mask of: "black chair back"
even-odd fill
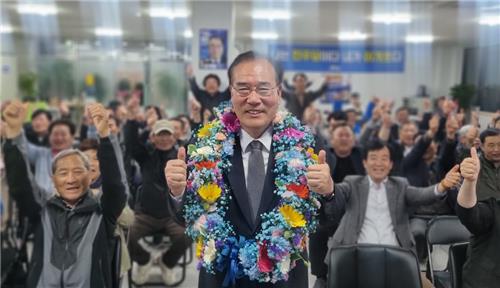
[[[451,282],[452,288],[462,288],[462,267],[466,260],[467,256],[467,251],[469,243],[459,243],[457,244],[451,244],[449,251],[449,268],[451,276]]]
[[[470,233],[467,229],[460,221],[457,216],[445,215],[447,216],[438,216],[429,221],[426,232],[427,249],[428,253],[429,271],[432,283],[436,285],[435,275],[435,270],[432,259],[432,245],[448,245],[456,243],[461,243],[469,241]],[[449,279],[448,274],[445,278]]]
[[[359,245],[345,246],[341,246],[334,248],[328,261],[329,266],[328,281],[328,287],[341,288],[394,288],[398,287],[413,288],[418,288],[422,287],[420,275],[420,271],[417,258],[413,251],[393,246],[361,244]]]
[[[471,234],[467,229],[460,221],[457,216],[446,215],[444,216],[438,216],[433,218],[428,224],[426,232],[426,236],[427,242],[431,245],[450,245],[448,244],[467,242],[469,239]]]

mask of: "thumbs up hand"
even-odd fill
[[[170,189],[172,195],[175,197],[181,196],[184,192],[187,185],[186,177],[187,173],[187,166],[185,160],[186,152],[184,147],[180,147],[177,154],[177,159],[173,159],[168,161],[165,168],[164,172],[167,184]]]
[[[333,192],[334,184],[330,174],[330,168],[326,161],[326,152],[323,150],[321,150],[318,155],[318,164],[314,164],[308,167],[306,176],[309,189],[324,196],[331,195]]]
[[[480,168],[480,161],[477,152],[476,148],[473,146],[470,150],[471,157],[464,159],[460,165],[460,170],[462,177],[466,180],[473,182],[477,180],[479,174]]]
[[[459,165],[455,165],[445,176],[445,177],[440,183],[441,189],[438,188],[440,192],[444,192],[444,191],[456,186],[460,185],[461,180],[461,176],[459,170]]]

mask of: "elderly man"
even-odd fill
[[[500,261],[498,256],[500,252],[500,200],[493,197],[478,202],[477,188],[482,186],[477,182],[481,182],[480,172],[483,164],[478,156],[474,146],[470,151],[471,157],[466,158],[460,165],[460,170],[461,174],[464,179],[457,198],[457,215],[461,221],[473,235],[469,247],[469,256],[463,267],[462,280],[462,287],[467,288],[477,287],[488,288],[498,287],[500,280]]]
[[[409,219],[410,207],[432,203],[441,197],[446,190],[459,184],[460,178],[458,167],[454,167],[438,185],[434,185],[424,188],[410,187],[406,179],[398,177],[388,176],[393,165],[389,148],[386,144],[376,140],[366,145],[363,163],[368,176],[347,176],[343,182],[335,184],[334,195],[327,205],[327,213],[337,210],[345,209],[345,213],[336,232],[330,241],[329,247],[364,243],[392,245],[407,248],[414,248],[415,243],[410,231]]]
[[[482,154],[479,157],[481,164],[481,169],[477,186],[478,197],[479,201],[493,197],[500,200],[500,129],[490,128],[480,133],[481,147]]]
[[[14,102],[4,112],[4,119],[7,124],[6,133],[7,140],[3,148],[7,170],[7,177],[11,194],[16,198],[31,199],[30,203],[34,203],[32,209],[40,211],[40,220],[36,229],[32,260],[26,287],[112,287],[112,263],[115,240],[114,233],[117,219],[126,203],[126,188],[120,176],[122,167],[119,145],[116,139],[109,135],[107,113],[101,104],[93,104],[88,108],[100,138],[98,156],[102,171],[102,195],[100,199],[94,197],[89,188],[91,179],[89,159],[79,150],[69,149],[59,152],[52,161],[52,178],[56,193],[49,196],[32,179],[24,150],[13,142],[24,140],[18,136],[27,108],[19,102]]]
[[[202,127],[197,134],[196,144],[189,147],[189,161],[186,165],[184,148],[179,148],[178,159],[169,161],[165,170],[166,179],[172,196],[178,199],[182,196],[184,217],[188,225],[188,233],[195,236],[197,244],[197,255],[200,261],[199,287],[308,287],[307,269],[301,260],[304,256],[307,233],[316,208],[312,208],[311,213],[304,213],[314,195],[309,190],[325,195],[332,194],[333,186],[325,151],[320,151],[317,164],[313,164],[312,148],[307,139],[313,138],[295,117],[278,113],[281,96],[280,75],[269,59],[250,51],[239,55],[228,69],[232,106],[221,115],[219,119]],[[305,206],[293,208],[285,203],[300,203]],[[222,147],[216,144],[205,146],[204,142],[215,143],[223,142]],[[290,162],[290,170],[287,164],[281,165],[282,161]],[[214,178],[221,181],[213,182]]]

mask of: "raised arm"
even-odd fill
[[[101,203],[104,216],[114,224],[125,206],[127,198],[127,186],[124,182],[124,174],[123,159],[119,143],[115,136],[110,134],[108,124],[108,113],[102,105],[97,103],[89,105],[88,110],[94,124],[99,134],[100,142],[97,155],[99,160],[102,177],[102,192]]]
[[[25,152],[21,148],[24,146],[14,142],[25,139],[21,132],[22,125],[27,113],[26,105],[18,101],[14,101],[8,105],[4,111],[3,116],[5,120],[5,135],[7,139],[3,146],[3,153],[6,169],[6,176],[9,187],[9,193],[16,202],[23,215],[27,215],[31,218],[37,215],[43,200],[40,191],[34,181],[28,163]]]
[[[481,202],[477,203],[476,186],[480,169],[480,163],[475,147],[471,148],[471,157],[464,159],[460,165],[461,174],[464,179],[457,198],[457,214],[462,223],[466,226],[469,231],[475,235],[481,235],[489,232],[494,222],[494,216],[493,209],[487,203]]]
[[[202,101],[201,99],[203,96],[204,90],[200,89],[198,85],[194,76],[193,69],[191,65],[188,65],[186,68],[186,75],[187,75],[190,88],[190,89],[197,101],[201,102]]]

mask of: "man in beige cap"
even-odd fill
[[[129,240],[129,249],[131,258],[135,263],[133,269],[132,278],[135,284],[144,284],[148,279],[148,273],[152,263],[150,255],[139,243],[140,239],[146,236],[158,234],[164,234],[170,237],[172,244],[169,250],[165,252],[160,263],[163,280],[167,286],[173,284],[178,280],[172,269],[191,243],[184,233],[184,228],[174,221],[176,204],[169,194],[170,192],[163,173],[164,168],[169,160],[177,158],[176,140],[174,136],[174,128],[170,120],[163,119],[156,121],[151,130],[150,145],[141,143],[139,132],[140,123],[135,120],[127,121],[124,128],[126,149],[139,164],[141,168],[142,178],[142,185],[136,193],[135,206],[136,218],[130,229]]]

